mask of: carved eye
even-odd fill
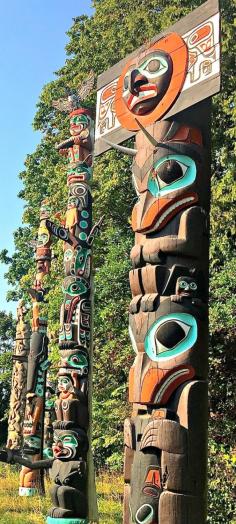
[[[169,321],[164,323],[157,329],[155,336],[157,353],[160,354],[167,350],[170,350],[177,346],[181,341],[183,341],[188,334],[190,327],[182,322],[178,322],[174,320],[173,321]]]
[[[160,187],[165,187],[165,186],[170,184],[183,177],[186,172],[188,168],[187,166],[177,161],[173,160],[168,160],[162,164],[156,172],[157,176],[158,176],[159,182]]]
[[[78,290],[78,285],[76,284],[72,284],[71,287],[71,291],[75,292],[76,291]]]
[[[161,62],[158,59],[154,59],[150,61],[146,67],[146,69],[150,72],[156,72],[160,70],[162,65],[161,66]]]
[[[71,441],[70,437],[64,437],[63,441],[66,445],[66,443],[70,443]]]
[[[195,181],[197,170],[194,160],[185,155],[169,155],[162,158],[156,162],[150,172],[148,182],[148,188],[151,194],[156,197],[162,196],[169,193],[189,186]]]
[[[192,315],[184,313],[177,314],[171,314],[161,317],[154,323],[148,331],[145,340],[145,351],[149,357],[154,361],[165,361],[174,358],[190,349],[195,343],[197,339],[197,323],[195,319]]]
[[[190,289],[193,290],[197,290],[197,284],[195,282],[191,282],[190,285]]]
[[[188,286],[187,282],[183,281],[180,281],[179,284],[180,289],[186,289]]]
[[[145,75],[148,79],[159,77],[163,75],[168,71],[169,67],[168,61],[167,57],[162,56],[158,54],[154,56],[152,56],[139,66],[139,71]]]
[[[78,364],[80,361],[79,357],[75,355],[75,356],[72,357],[72,362],[76,364]]]

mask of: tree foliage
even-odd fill
[[[10,260],[5,249],[0,259],[9,264],[7,279],[14,288],[9,297],[23,295],[33,277],[33,254],[28,241],[35,236],[39,218],[39,203],[45,196],[50,199],[53,219],[56,212],[64,213],[67,194],[64,161],[60,159],[54,148],[56,142],[68,135],[68,123],[63,115],[56,113],[51,102],[64,94],[64,87],[75,87],[83,81],[91,69],[98,75],[139,46],[201,4],[201,0],[171,0],[135,0],[93,0],[94,12],[92,17],[82,16],[75,18],[68,32],[67,57],[64,65],[56,74],[56,79],[45,86],[40,96],[33,126],[44,133],[41,141],[33,154],[27,156],[24,170],[20,175],[24,187],[19,196],[25,200],[24,224],[15,234],[15,252]],[[223,84],[222,93],[214,99],[212,125],[213,148],[211,234],[210,363],[210,382],[211,404],[210,431],[211,441],[209,522],[216,524],[223,521],[231,522],[232,510],[229,500],[229,487],[232,477],[233,460],[230,453],[233,443],[233,376],[234,326],[232,318],[235,311],[233,260],[233,245],[235,238],[235,212],[232,205],[235,189],[234,181],[235,163],[233,140],[235,133],[235,103],[233,96],[235,89],[233,38],[233,8],[230,0],[224,0],[222,7],[223,21]],[[128,410],[126,389],[127,373],[133,358],[127,332],[128,317],[127,312],[130,295],[128,283],[129,253],[133,240],[129,222],[129,217],[135,196],[130,181],[130,160],[114,152],[109,152],[96,161],[94,172],[94,207],[95,217],[106,215],[101,238],[95,242],[95,315],[94,338],[95,351],[94,360],[94,445],[98,465],[120,467],[122,444],[122,424]],[[48,310],[51,334],[55,335],[58,326],[59,306],[61,298],[60,284],[63,277],[61,247],[59,242],[55,247],[56,258],[49,279]],[[217,481],[223,470],[228,479],[223,486]],[[95,107],[95,91],[85,102]],[[215,497],[222,498],[217,506],[218,516],[214,513]],[[56,344],[54,339],[53,355],[56,360]]]

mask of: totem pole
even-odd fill
[[[17,309],[17,320],[15,345],[13,357],[13,363],[12,384],[10,400],[10,409],[8,421],[8,434],[7,447],[10,449],[21,449],[23,438],[23,427],[25,410],[26,398],[27,367],[28,363],[28,357],[30,346],[30,327],[29,323],[25,318],[27,311],[23,300],[20,300]]]
[[[47,201],[43,201],[40,210],[40,223],[36,245],[36,257],[37,271],[35,281],[33,287],[28,290],[31,296],[33,304],[32,332],[30,340],[30,349],[28,363],[26,408],[23,435],[24,439],[23,451],[25,457],[29,457],[34,462],[42,458],[43,454],[44,416],[45,393],[46,381],[46,371],[49,365],[48,356],[47,319],[42,314],[42,308],[46,291],[43,286],[43,279],[49,273],[52,255],[51,248],[51,236],[49,231],[46,226],[46,221],[49,217],[50,210]],[[19,494],[22,496],[30,496],[35,494],[38,490],[44,493],[43,478],[43,470],[31,470],[31,468],[23,467],[20,476],[20,483]]]
[[[161,35],[157,37],[99,77],[98,84],[98,105],[96,131],[96,155],[112,147],[133,156],[133,181],[138,200],[132,212],[132,228],[135,234],[135,244],[131,252],[132,269],[130,275],[131,293],[129,331],[135,357],[129,376],[129,400],[132,405],[132,416],[125,421],[125,463],[124,524],[202,524],[206,523],[207,454],[208,288],[209,211],[210,201],[210,126],[211,96],[220,90],[219,6],[217,0],[210,0]],[[118,144],[135,134],[135,149],[129,149]]]
[[[55,108],[69,112],[71,137],[57,146],[59,153],[68,159],[67,182],[69,193],[65,221],[60,227],[48,220],[46,222],[48,228],[55,236],[64,241],[64,263],[65,277],[63,283],[64,300],[61,308],[59,342],[60,358],[58,377],[58,398],[55,403],[56,420],[53,425],[54,429],[53,455],[51,477],[54,483],[51,493],[54,507],[49,511],[48,524],[81,524],[89,522],[98,522],[90,433],[91,427],[91,388],[92,376],[91,311],[92,289],[91,257],[92,243],[99,226],[92,227],[92,199],[90,187],[92,175],[94,131],[94,125],[90,110],[81,107],[81,88],[78,94],[70,95],[67,100],[62,99],[54,103]],[[91,75],[83,89],[86,94],[89,84],[95,83]]]
[[[98,524],[98,515],[93,460],[91,450],[91,407],[92,385],[92,291],[92,246],[95,235],[99,232],[102,219],[92,227],[92,199],[90,185],[92,176],[94,125],[90,110],[81,107],[81,101],[95,81],[91,75],[76,95],[69,96],[67,100],[60,100],[54,103],[55,108],[70,112],[70,129],[71,137],[56,147],[60,153],[68,158],[67,183],[69,191],[65,223],[59,226],[49,220],[46,208],[42,209],[40,232],[37,247],[38,272],[34,288],[30,291],[37,304],[34,309],[33,332],[31,339],[28,374],[27,395],[28,408],[26,412],[24,457],[10,449],[0,449],[0,461],[12,464],[16,463],[24,465],[21,475],[23,490],[35,489],[37,482],[37,472],[43,468],[50,468],[50,474],[53,484],[51,491],[53,505],[47,518],[47,524]],[[61,358],[58,373],[58,398],[55,403],[56,420],[53,424],[52,458],[41,460],[42,425],[45,373],[47,366],[47,339],[45,333],[45,319],[39,318],[39,302],[43,299],[45,291],[42,287],[42,275],[48,272],[51,258],[50,249],[51,242],[50,233],[64,241],[64,259],[65,277],[63,283],[64,300],[61,309],[59,344]],[[26,455],[32,455],[31,461]]]

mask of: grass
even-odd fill
[[[46,497],[18,497],[19,473],[18,467],[14,466],[0,465],[0,524],[45,524],[45,518],[47,511],[51,504],[47,486],[47,493]],[[112,476],[106,473],[102,473],[97,479],[97,487],[99,510],[100,520],[100,524],[122,524],[122,504],[123,482],[122,477]]]

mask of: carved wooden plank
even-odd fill
[[[150,41],[101,75],[98,80],[98,106],[96,126],[96,137],[95,154],[98,155],[112,147],[103,140],[108,140],[115,144],[119,144],[134,135],[138,128],[126,114],[127,109],[123,100],[124,91],[121,79],[126,65],[148,55],[150,49],[155,49],[155,46],[164,49],[168,42],[168,52],[175,64],[175,59],[181,51],[181,46],[188,46],[188,62],[185,81],[178,94],[172,88],[179,75],[181,79],[181,67],[183,72],[186,67],[183,60],[179,58],[176,62],[182,65],[178,71],[174,67],[172,75],[172,83],[168,91],[169,98],[173,95],[172,103],[166,108],[165,96],[159,103],[156,119],[168,118],[216,93],[220,90],[220,50],[219,5],[217,0],[210,0],[175,24],[165,32],[158,35]],[[171,47],[171,35],[182,35],[181,44],[176,41],[175,48]],[[146,128],[148,118],[141,115],[139,119]],[[104,109],[100,114],[100,104]],[[206,45],[201,42],[205,37]]]
[[[152,39],[150,41],[151,45],[159,39],[163,37],[166,33],[175,32],[179,33],[181,36],[187,32],[211,17],[219,11],[219,0],[209,0],[204,3],[179,21],[169,27],[167,31],[160,33]],[[112,80],[120,75],[123,68],[127,61],[134,57],[138,54],[142,53],[147,47],[147,43],[133,52],[116,64],[98,76],[97,89],[100,89],[107,84]]]

